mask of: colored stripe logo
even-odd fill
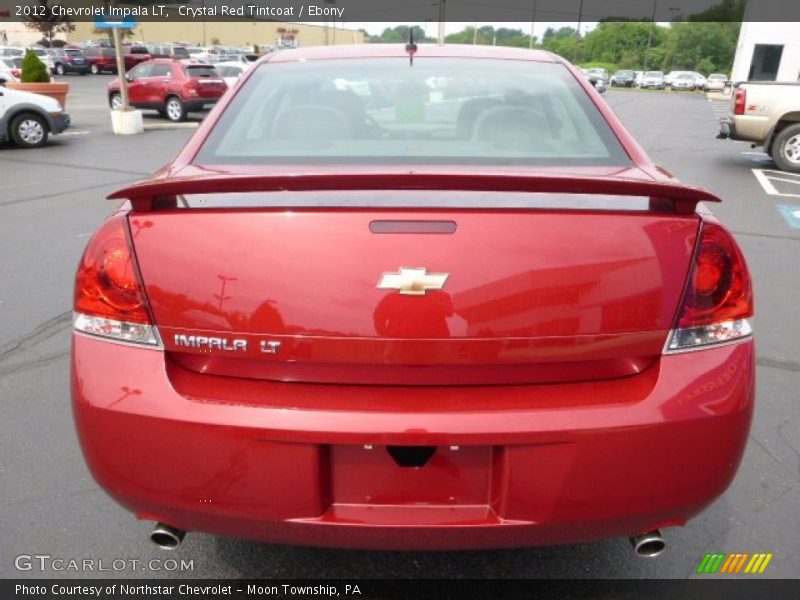
[[[696,572],[702,574],[738,574],[742,573],[747,574],[760,574],[764,572],[767,566],[773,557],[773,553],[732,553],[728,554],[724,553],[706,553]]]

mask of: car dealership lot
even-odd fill
[[[732,489],[685,529],[666,529],[668,551],[656,561],[636,558],[625,539],[557,548],[449,553],[336,551],[264,545],[191,533],[178,551],[168,555],[152,547],[146,538],[152,524],[138,523],[97,488],[85,467],[74,436],[68,399],[68,350],[72,276],[84,243],[113,205],[101,198],[125,183],[146,176],[175,153],[192,131],[151,131],[139,137],[115,137],[111,134],[104,91],[108,77],[68,77],[73,89],[67,104],[74,121],[71,135],[56,137],[48,148],[26,152],[0,147],[0,171],[4,193],[0,198],[2,242],[0,309],[0,389],[3,393],[0,416],[4,425],[1,471],[4,482],[0,502],[7,517],[0,526],[3,543],[0,572],[4,576],[108,576],[109,572],[16,571],[13,558],[21,554],[97,560],[171,558],[193,560],[193,571],[142,570],[126,565],[124,576],[335,577],[686,577],[693,574],[705,552],[775,552],[765,576],[793,576],[800,567],[800,551],[794,521],[800,506],[800,412],[795,391],[800,384],[800,323],[795,319],[800,231],[792,227],[776,206],[800,204],[800,197],[769,195],[750,169],[772,169],[772,163],[743,144],[716,140],[715,107],[703,95],[609,91],[605,96],[654,159],[688,183],[706,186],[726,201],[713,209],[736,234],[748,257],[755,282],[759,357],[758,406],[750,444]]]

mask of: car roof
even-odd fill
[[[283,50],[279,52],[268,55],[270,63],[336,59],[408,57],[404,44],[356,44],[354,45],[322,46]],[[561,58],[546,51],[497,46],[467,45],[450,44],[446,45],[426,44],[419,44],[414,57],[473,58],[517,60],[540,62],[562,62]]]

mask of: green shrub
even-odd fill
[[[253,49],[253,53],[255,54],[259,54],[259,46],[258,44],[254,44]]]
[[[28,50],[23,58],[21,67],[21,81],[25,83],[46,83],[50,82],[50,75],[46,66],[39,58],[33,50]]]

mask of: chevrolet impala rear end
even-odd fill
[[[77,428],[87,463],[100,486],[139,518],[157,522],[151,538],[162,547],[176,547],[186,530],[291,544],[384,549],[458,549],[563,544],[626,535],[644,556],[663,550],[662,528],[683,525],[721,495],[736,473],[746,442],[754,401],[753,306],[748,268],[734,239],[704,206],[719,199],[706,191],[683,185],[655,166],[575,67],[550,54],[507,49],[379,45],[287,51],[262,59],[218,105],[176,159],[150,178],[110,196],[124,201],[88,244],[76,275],[71,391]]]

